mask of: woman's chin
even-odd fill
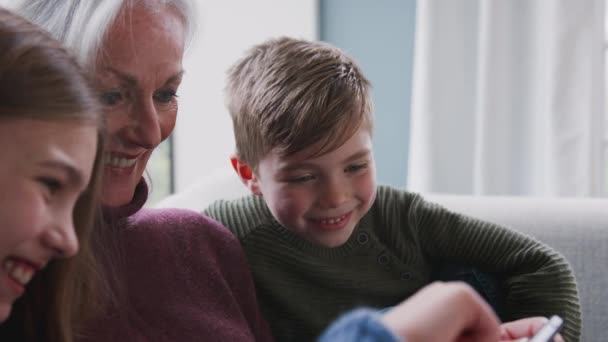
[[[136,188],[141,179],[143,172],[143,170],[136,169],[129,172],[122,173],[117,171],[125,171],[114,168],[105,167],[104,180],[102,186],[102,202],[103,206],[112,208],[127,205],[132,201]]]
[[[106,190],[103,191],[102,203],[104,207],[114,208],[123,206],[128,204],[133,200],[135,186],[127,188],[118,188],[115,186],[109,186],[109,189],[104,187]]]

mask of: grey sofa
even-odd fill
[[[481,197],[431,194],[424,197],[429,200],[441,204],[451,210],[497,223],[530,235],[546,243],[564,255],[573,267],[578,284],[583,314],[583,333],[582,340],[592,342],[608,340],[604,329],[608,328],[608,238],[608,200],[601,199],[502,197]]]
[[[602,328],[608,328],[608,273],[606,267],[608,260],[608,200],[510,197],[484,197],[426,194],[425,198],[443,205],[449,209],[503,225],[533,236],[551,246],[563,254],[569,261],[574,270],[578,283],[583,312],[583,341],[595,342],[608,340]],[[227,167],[217,170],[183,192],[169,197],[159,203],[156,207],[175,207],[191,209],[200,212],[216,199],[233,199],[248,194],[247,190],[240,182],[233,170]]]

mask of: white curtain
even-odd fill
[[[584,196],[599,193],[599,149],[603,112],[603,0],[419,0],[417,13],[408,186],[410,190],[424,192],[497,195]]]

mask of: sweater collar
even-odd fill
[[[134,195],[130,203],[122,206],[112,208],[110,207],[103,207],[103,213],[106,221],[110,220],[114,221],[128,217],[134,214],[140,210],[144,205],[147,200],[148,196],[148,188],[146,183],[143,177],[142,178],[135,188]]]

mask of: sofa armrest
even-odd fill
[[[564,255],[572,267],[576,276],[581,302],[583,318],[583,341],[600,341],[604,338],[603,327],[608,326],[608,273],[605,266],[608,261],[608,200],[601,199],[509,197],[487,196],[482,197],[454,195],[428,194],[424,196],[427,200],[438,203],[450,210],[492,222],[514,229],[544,242]]]

